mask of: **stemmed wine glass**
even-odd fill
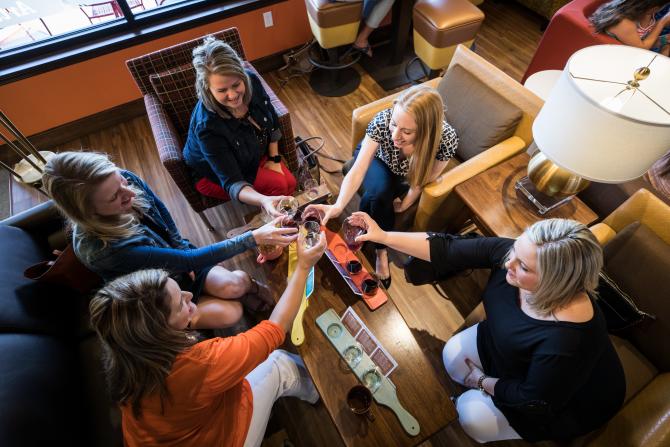
[[[342,226],[343,238],[349,249],[354,252],[359,251],[363,244],[362,242],[356,242],[356,238],[368,232],[363,221],[353,219],[350,215],[350,217],[346,218]]]

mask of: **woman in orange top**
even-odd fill
[[[105,368],[112,396],[121,406],[124,440],[127,447],[152,445],[177,446],[257,446],[261,443],[274,401],[283,396],[293,396],[314,404],[319,397],[300,357],[278,350],[297,313],[303,294],[308,273],[324,252],[326,241],[323,233],[318,244],[310,248],[304,248],[304,235],[298,239],[298,264],[283,294],[269,318],[248,331],[232,337],[211,339],[199,342],[188,326],[196,306],[191,301],[192,293],[184,291],[163,270],[143,270],[120,277],[107,284],[90,303],[91,321],[103,344]]]

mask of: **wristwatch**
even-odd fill
[[[280,163],[281,161],[281,156],[279,155],[275,155],[277,156],[268,156],[268,160],[272,161],[276,163]]]

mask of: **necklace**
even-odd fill
[[[656,20],[653,14],[650,17],[648,25],[644,26],[643,27],[639,21],[638,20],[637,25],[638,33],[642,35],[645,35],[650,32],[652,28],[656,25]]]

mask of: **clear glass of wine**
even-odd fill
[[[361,222],[352,220],[351,216],[344,220],[342,227],[343,238],[349,249],[354,252],[359,251],[363,243],[361,242],[356,242],[356,238],[361,235],[365,234],[367,230]]]

